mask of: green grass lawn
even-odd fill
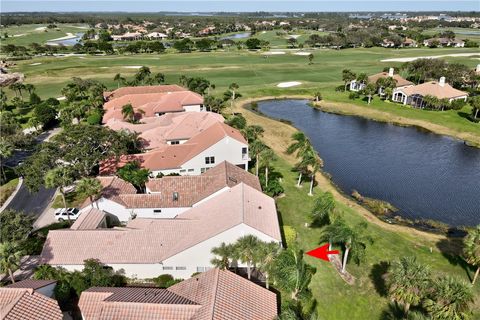
[[[465,281],[469,281],[469,276],[473,276],[473,270],[465,270],[457,262],[450,263],[448,258],[442,254],[438,248],[441,245],[401,232],[395,233],[387,231],[376,225],[369,223],[367,231],[374,239],[374,243],[367,248],[367,257],[365,262],[357,266],[353,262],[348,264],[347,270],[356,277],[356,283],[352,286],[345,283],[329,263],[306,256],[306,261],[316,267],[317,271],[311,282],[311,290],[319,303],[318,307],[319,315],[324,319],[382,319],[381,312],[387,308],[389,300],[385,295],[381,276],[384,272],[382,267],[382,263],[391,261],[402,256],[416,256],[419,261],[430,266],[435,273],[442,274],[447,273]],[[273,166],[284,175],[283,186],[285,190],[285,196],[277,199],[278,212],[281,216],[283,225],[289,225],[295,228],[298,233],[297,243],[306,251],[316,248],[319,244],[321,229],[305,227],[305,223],[310,221],[309,214],[313,205],[314,197],[308,197],[308,180],[301,189],[295,186],[297,177],[290,167],[284,160],[280,159]],[[365,220],[352,209],[337,202],[338,207],[349,224],[354,225]],[[480,288],[477,284],[474,289],[477,299],[477,313],[479,302]],[[313,190],[318,194],[318,187]]]
[[[451,31],[455,32],[457,38],[461,39],[463,40],[468,39],[476,41],[480,41],[480,30],[472,28],[433,28],[424,31],[423,34],[428,35],[432,35],[447,31]]]
[[[0,33],[3,37],[6,32],[8,34],[8,38],[0,40],[2,45],[12,44],[17,45],[27,46],[32,43],[44,44],[49,40],[55,39],[66,36],[69,33],[76,34],[74,33],[82,32],[88,29],[88,25],[80,24],[58,24],[56,29],[39,29],[46,27],[46,24],[33,24],[29,25],[13,26],[0,29]]]

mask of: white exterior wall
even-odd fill
[[[108,199],[102,197],[96,201],[93,205],[93,208],[97,208],[98,204],[98,209],[106,212],[117,217],[121,222],[125,222],[131,219],[131,209],[127,209],[122,205],[118,203]],[[91,209],[92,205],[88,206],[81,210],[83,211],[87,211]]]
[[[228,136],[224,138],[200,153],[193,158],[181,165],[181,168],[162,170],[152,170],[152,174],[154,177],[160,172],[166,175],[172,173],[178,173],[182,175],[201,175],[201,168],[212,168],[223,161],[227,161],[235,165],[243,164],[247,170],[248,168],[248,145],[240,142]],[[215,159],[215,164],[205,164],[205,157],[209,157],[214,155]],[[242,158],[242,148],[247,147],[247,158]]]
[[[260,240],[268,242],[274,241],[279,242],[267,235],[245,224],[240,224],[213,237],[203,242],[189,248],[163,261],[163,266],[169,267],[173,267],[174,270],[162,270],[161,273],[168,273],[177,278],[189,278],[193,273],[197,272],[197,267],[212,267],[210,260],[215,257],[211,253],[211,249],[218,246],[224,242],[228,244],[234,243],[239,238],[246,235],[256,235]],[[186,267],[186,270],[175,270],[177,267]]]
[[[116,270],[124,269],[126,277],[135,277],[139,279],[153,278],[163,274],[170,274],[175,278],[181,278],[185,279],[190,278],[193,273],[197,272],[197,267],[213,267],[209,261],[215,256],[211,254],[211,249],[218,246],[223,242],[228,244],[233,243],[242,236],[251,234],[256,236],[261,240],[268,242],[274,241],[280,243],[280,242],[251,227],[244,224],[240,224],[215,236],[189,248],[163,261],[158,261],[158,263],[142,264],[106,264]],[[84,265],[52,265],[55,266],[61,266],[69,271],[82,270]],[[173,267],[173,270],[164,270],[163,267]],[[185,270],[176,270],[176,267],[185,267]]]
[[[205,111],[203,106],[199,104],[200,105],[184,105],[183,108],[185,112],[198,112]]]

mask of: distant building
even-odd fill
[[[114,41],[127,41],[138,40],[142,39],[143,35],[142,33],[138,32],[127,32],[127,33],[120,35],[113,35],[111,36]]]
[[[145,38],[152,39],[158,39],[162,40],[167,38],[169,37],[165,34],[160,32],[152,32],[145,35]]]
[[[399,75],[394,73],[394,68],[389,68],[389,72],[383,72],[376,74],[368,76],[368,83],[375,83],[381,78],[386,78],[390,77],[394,79],[396,83],[396,89],[412,86],[415,84],[405,79]],[[356,80],[352,80],[349,85],[350,91],[359,91],[363,90],[366,86],[366,84],[362,82]],[[383,88],[379,88],[379,94],[382,95],[383,93]]]
[[[424,46],[432,46],[436,44],[441,47],[464,47],[466,43],[462,40],[457,39],[441,38],[430,38],[423,41]]]
[[[79,307],[83,320],[112,319],[132,320],[145,319],[190,320],[233,319],[238,320],[274,320],[277,315],[277,299],[276,294],[227,270],[212,269],[174,285],[166,289],[154,288],[126,287],[93,287],[82,292],[79,302]]]

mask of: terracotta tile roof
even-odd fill
[[[111,99],[119,98],[125,95],[134,94],[162,93],[180,91],[187,91],[187,89],[177,85],[159,85],[155,86],[146,86],[126,87],[122,87],[117,89],[113,91],[104,91],[104,98],[108,100],[113,100]]]
[[[60,320],[64,318],[56,300],[52,299],[34,291],[33,289],[19,288],[0,288],[0,318],[3,320]]]
[[[20,281],[6,286],[6,288],[29,288],[35,290],[56,283],[56,280],[43,280],[25,279],[27,280]]]
[[[401,87],[409,85],[411,85],[415,84],[405,79],[399,75],[398,74],[394,74],[392,78],[395,80],[396,80],[396,87]],[[369,82],[374,83],[376,83],[377,80],[381,78],[385,78],[389,77],[389,73],[387,72],[380,72],[382,73],[375,74],[368,77]]]
[[[85,212],[83,212],[71,226],[70,229],[77,230],[89,230],[97,229],[98,227],[105,218],[106,214],[102,211],[95,208],[91,208],[91,209]]]
[[[43,263],[64,265],[73,264],[82,264],[85,259],[95,258],[106,264],[113,263],[158,263],[214,236],[242,223],[260,231],[276,240],[281,241],[279,226],[274,200],[261,192],[241,183],[236,186],[188,210],[175,219],[134,219],[127,224],[127,228],[102,229],[94,230],[53,230],[49,232],[41,255]]]
[[[276,318],[277,314],[277,301],[276,294],[257,285],[229,271],[216,269],[213,269],[204,273],[194,276],[167,289],[179,295],[186,297],[196,302],[202,306],[193,319],[198,320],[248,320],[252,319],[259,320],[272,320]]]
[[[225,124],[220,122],[216,122],[207,129],[194,136],[185,143],[178,145],[169,145],[158,150],[138,155],[141,159],[142,167],[147,168],[153,171],[157,170],[178,168],[184,163],[190,160],[203,151],[212,146],[224,138],[229,137],[247,145],[249,144],[238,130]]]
[[[85,320],[94,319],[163,319],[179,320],[183,319],[202,320],[273,320],[277,314],[277,303],[276,294],[257,285],[229,271],[213,269],[181,282],[167,289],[149,288],[104,288],[94,287],[83,292],[79,301],[79,307]]]
[[[130,103],[135,111],[137,118],[152,117],[157,113],[176,112],[184,111],[184,106],[193,105],[199,105],[203,104],[203,97],[196,93],[189,91],[175,91],[177,92],[159,93],[135,94],[129,94],[109,101],[104,104],[105,113],[103,117],[103,124],[114,118],[119,120],[123,119],[122,108],[125,105]]]
[[[132,194],[137,193],[136,188],[131,184],[120,178],[116,176],[98,176],[97,179],[99,180],[103,187],[101,194],[101,197],[123,204],[120,195],[125,194]],[[87,198],[82,205],[81,208],[84,208],[91,204],[90,200],[91,199]]]
[[[102,161],[100,169],[100,174],[113,174],[116,170],[130,161],[136,161],[140,162],[141,166],[152,171],[171,169],[176,169],[203,151],[212,146],[224,138],[227,137],[234,139],[248,146],[247,142],[240,132],[236,129],[220,122],[216,122],[190,139],[185,143],[177,145],[165,145],[154,150],[145,153],[132,155],[127,155],[120,157],[120,161],[113,159]]]
[[[454,98],[465,96],[468,96],[468,93],[456,89],[447,83],[442,86],[436,81],[425,82],[425,83],[406,88],[400,90],[408,96],[415,95],[413,94],[418,94],[423,96],[428,95],[434,96],[440,99],[449,98],[447,99]]]
[[[165,145],[170,140],[184,140],[189,139],[212,125],[216,122],[224,122],[223,116],[219,114],[210,112],[182,112],[180,113],[168,113],[158,117],[143,118],[141,123],[137,124],[133,124],[122,120],[112,119],[105,124],[112,129],[117,131],[122,130],[139,133],[139,137],[143,142],[144,149],[154,149]]]

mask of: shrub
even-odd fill
[[[287,247],[291,247],[294,243],[296,241],[297,233],[295,229],[291,226],[283,226],[283,230],[286,244]]]
[[[349,99],[353,100],[359,98],[360,96],[358,92],[351,92],[349,95]]]
[[[93,112],[88,116],[86,120],[89,125],[96,125],[100,124],[102,119],[102,115],[98,112]]]
[[[167,288],[173,285],[182,281],[182,279],[174,279],[172,275],[168,274],[163,274],[151,280],[159,287],[162,288]]]

